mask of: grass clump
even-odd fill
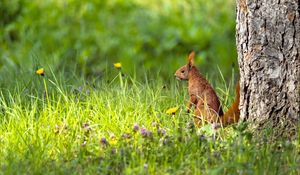
[[[4,174],[124,174],[267,174],[299,174],[299,163],[300,140],[288,141],[277,141],[270,144],[267,140],[252,138],[246,124],[236,125],[226,128],[214,129],[211,125],[207,125],[200,129],[195,128],[191,122],[192,115],[186,113],[184,104],[187,97],[186,92],[181,85],[174,81],[165,83],[159,78],[146,78],[142,83],[119,72],[114,80],[108,81],[104,80],[91,84],[87,83],[83,80],[78,80],[76,85],[68,84],[52,75],[36,78],[28,85],[20,84],[13,90],[1,89],[0,136],[0,160],[1,164],[0,171]],[[174,106],[179,107],[172,114],[166,114],[167,110]],[[227,90],[219,90],[219,95],[224,97]],[[218,87],[225,87],[221,83]]]

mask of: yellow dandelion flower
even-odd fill
[[[45,75],[45,71],[44,68],[39,68],[36,72],[36,74],[43,76]]]
[[[114,136],[110,138],[109,143],[111,145],[116,145],[118,143],[118,139]]]
[[[165,112],[168,114],[172,114],[173,115],[178,111],[179,107],[172,107],[174,108],[170,108]]]
[[[122,64],[118,62],[119,63],[114,63],[114,67],[118,69],[121,69],[122,68]]]

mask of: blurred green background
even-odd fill
[[[78,76],[86,78],[99,78],[107,74],[112,69],[115,62],[121,62],[124,73],[131,75],[154,75],[158,75],[165,79],[173,78],[174,70],[186,63],[186,57],[191,50],[197,51],[196,63],[204,75],[219,76],[218,66],[223,75],[230,78],[233,64],[237,70],[236,61],[235,34],[235,0],[216,0],[212,1],[202,0],[91,0],[87,1],[75,0],[0,0],[0,71],[2,84],[10,82],[14,83],[14,77],[32,75],[38,67],[44,67],[50,69],[55,73],[61,73],[65,76]]]

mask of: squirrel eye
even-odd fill
[[[181,73],[184,73],[186,71],[182,70]]]

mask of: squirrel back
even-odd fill
[[[188,108],[187,112],[189,112],[191,107],[196,106],[195,115],[195,121],[198,126],[203,122],[211,122],[209,123],[216,122],[221,123],[224,125],[230,124],[238,121],[239,112],[238,108],[239,104],[239,94],[235,101],[232,107],[224,114],[218,97],[215,91],[208,81],[204,78],[194,64],[195,52],[191,52],[188,57],[188,63],[177,70],[175,74],[176,78],[180,80],[188,80],[188,90],[190,99],[187,108]],[[239,89],[236,91],[239,93]]]

